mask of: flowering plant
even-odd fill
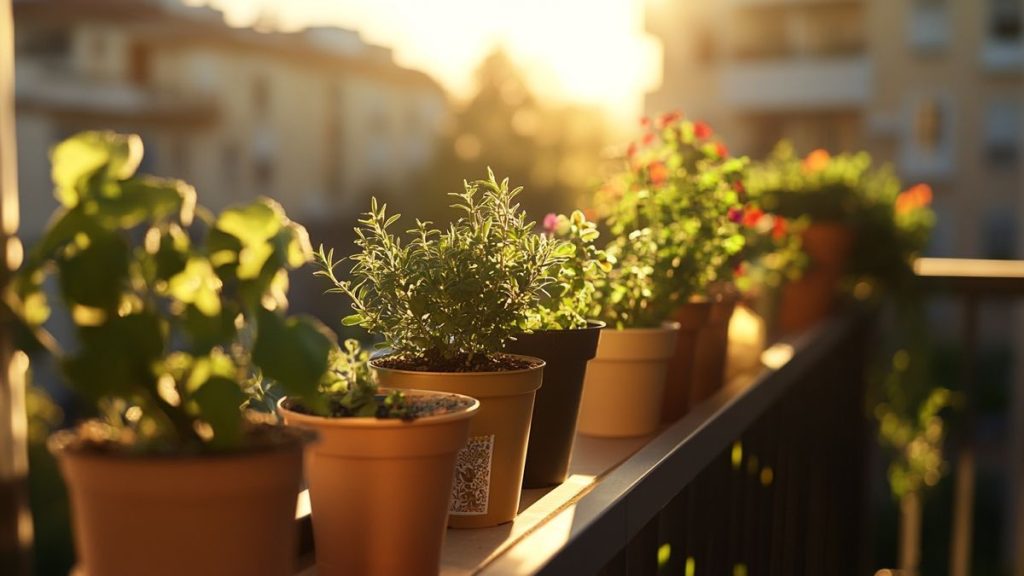
[[[605,279],[597,284],[598,316],[619,327],[655,326],[666,319],[672,310],[717,281],[730,279],[735,264],[734,257],[744,246],[744,237],[740,224],[729,212],[740,206],[746,158],[733,158],[706,123],[685,121],[679,113],[669,113],[654,122],[642,121],[646,131],[640,142],[628,145],[625,169],[612,176],[596,195],[596,206],[613,236],[606,249],[612,267]]]
[[[604,278],[611,266],[605,253],[594,245],[599,236],[596,224],[588,219],[582,211],[576,210],[569,216],[548,214],[543,221],[544,234],[566,242],[572,247],[572,253],[548,273],[556,282],[555,286],[549,287],[540,299],[534,315],[529,322],[533,330],[554,330],[581,329],[587,326],[588,316],[592,311],[597,282]]]

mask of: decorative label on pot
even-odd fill
[[[457,452],[455,474],[450,511],[454,515],[483,515],[488,513],[488,505],[491,467],[494,441],[494,435],[470,437],[466,446]]]

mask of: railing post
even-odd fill
[[[27,464],[24,366],[11,361],[15,353],[11,318],[0,310],[0,573],[13,575],[28,574],[32,531],[31,518],[27,503]],[[18,204],[14,120],[13,35],[12,6],[10,0],[0,0],[0,287],[6,286],[11,271],[19,266],[23,250],[16,236],[18,224]]]
[[[974,511],[975,487],[975,404],[973,396],[974,382],[976,375],[976,361],[978,328],[978,296],[970,291],[963,298],[963,343],[964,349],[962,373],[963,421],[958,446],[958,456],[956,461],[953,509],[953,520],[950,553],[950,576],[968,576],[970,572]]]

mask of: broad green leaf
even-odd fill
[[[112,132],[89,131],[77,134],[55,146],[51,152],[52,174],[57,199],[66,207],[72,207],[77,204],[86,188],[86,182],[103,169],[109,177],[116,180],[124,180],[133,175],[142,159],[143,147],[141,139],[135,134],[119,134]]]
[[[79,328],[81,346],[79,352],[64,362],[64,369],[70,380],[80,392],[94,399],[108,395],[129,396],[138,390],[147,388],[155,382],[152,365],[163,353],[164,338],[160,320],[154,315],[146,313],[120,317],[114,316],[105,323],[97,326]]]
[[[277,203],[265,198],[244,206],[229,208],[222,212],[216,223],[216,228],[240,240],[243,246],[253,246],[265,242],[277,234],[281,227],[283,211]]]
[[[58,261],[60,285],[65,299],[68,303],[109,310],[116,310],[121,300],[121,294],[128,281],[129,271],[129,248],[124,239],[116,235],[102,233],[88,236],[88,245],[64,259]]]
[[[193,255],[187,262],[184,269],[169,280],[167,289],[169,294],[182,302],[193,305],[202,313],[208,316],[214,316],[219,314],[221,310],[220,290],[222,285],[220,278],[216,275],[208,259]]]
[[[199,311],[195,305],[186,306],[183,316],[183,326],[191,345],[192,351],[198,355],[205,354],[212,348],[216,346],[224,346],[230,343],[236,335],[236,330],[234,320],[239,313],[230,302],[225,302],[220,312],[215,315],[207,315]]]
[[[245,403],[247,396],[235,380],[215,374],[203,382],[191,396],[191,400],[198,406],[200,418],[210,425],[213,431],[213,438],[209,441],[212,447],[222,449],[237,447],[241,443],[243,416],[241,407]]]
[[[317,386],[328,366],[328,357],[333,345],[333,339],[329,331],[315,319],[303,317],[285,319],[276,313],[260,308],[257,314],[258,332],[253,351],[253,362],[262,369],[264,376],[272,379],[280,384],[287,394],[302,398],[304,402],[318,402]]]

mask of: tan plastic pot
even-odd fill
[[[689,409],[695,371],[698,336],[707,323],[712,305],[708,300],[690,302],[680,307],[673,313],[671,318],[678,323],[680,327],[674,354],[669,362],[662,408],[662,420],[666,422],[675,421],[684,415]]]
[[[689,401],[689,406],[692,407],[711,397],[723,386],[728,349],[729,335],[729,327],[738,299],[731,294],[719,298],[712,302],[706,323],[698,333],[696,345],[694,370]]]
[[[499,372],[434,373],[383,368],[371,360],[371,365],[378,375],[380,386],[387,388],[430,390],[467,395],[480,400],[479,412],[470,423],[468,444],[457,454],[448,525],[455,528],[475,528],[493,526],[514,520],[518,510],[532,413],[536,391],[542,384],[544,362],[538,359],[528,358],[540,364],[530,369]]]
[[[647,435],[657,430],[661,419],[662,404],[669,359],[673,357],[680,326],[674,322],[659,328],[618,330],[606,328],[601,335],[596,357],[590,361],[586,375],[577,431],[585,435],[603,437],[630,437]]]
[[[846,270],[854,239],[854,231],[848,226],[837,223],[812,223],[802,234],[802,246],[809,259],[808,268],[800,279],[786,283],[782,288],[777,318],[778,331],[783,335],[802,331],[810,328],[834,312],[837,304],[840,285]]]
[[[183,574],[206,575],[292,575],[296,549],[295,509],[302,476],[302,442],[271,449],[225,455],[179,457],[169,456],[146,457],[99,453],[70,447],[73,432],[60,432],[51,437],[50,447],[57,459],[69,493],[78,566],[76,576],[178,576]]]
[[[472,404],[460,411],[412,420],[365,418],[326,418],[290,411],[287,399],[281,401],[278,408],[287,425],[317,430],[319,441],[308,446],[306,453],[306,476],[310,497],[318,576],[360,574],[401,575],[438,574],[457,452],[465,446],[471,420],[479,408],[478,401],[467,398]],[[407,391],[408,396],[429,397],[433,392]]]

